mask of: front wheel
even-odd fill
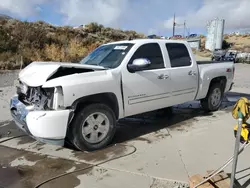
[[[77,113],[72,123],[69,128],[69,138],[74,146],[81,150],[86,150],[91,151],[100,149],[106,146],[110,143],[114,136],[116,128],[116,120],[114,112],[107,106],[103,104],[92,104],[87,106]]]
[[[218,83],[211,86],[208,92],[208,94],[206,98],[201,100],[201,105],[205,111],[217,111],[219,109],[222,102],[223,95],[223,91],[221,86],[222,85]]]

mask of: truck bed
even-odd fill
[[[222,63],[227,63],[232,62],[234,61],[197,61],[197,63],[198,65],[207,64]]]
[[[197,61],[199,74],[199,90],[196,98],[199,99],[201,99],[205,97],[209,88],[211,78],[224,77],[227,79],[225,91],[227,92],[230,89],[233,78],[233,74],[234,64],[232,61]],[[229,73],[228,71],[229,69]]]

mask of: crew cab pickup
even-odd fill
[[[224,93],[230,90],[234,75],[234,62],[197,62],[188,43],[184,41],[157,39],[137,39],[102,44],[78,63],[46,62],[32,62],[19,73],[17,92],[11,99],[10,110],[16,125],[32,137],[42,142],[61,145],[68,139],[80,150],[96,150],[107,146],[111,141],[115,133],[117,121],[122,118],[169,107],[190,101],[199,100],[203,108],[208,111],[215,111],[219,109]]]

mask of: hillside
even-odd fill
[[[69,27],[57,27],[41,21],[35,22],[23,22],[11,18],[4,15],[0,16],[0,69],[4,70],[19,69],[22,61],[26,67],[26,65],[33,61],[61,61],[74,62],[78,61],[99,45],[113,41],[128,39],[129,37],[136,38],[144,38],[147,36],[134,32],[136,31],[122,31],[122,30],[105,27],[96,23],[91,23],[82,27],[77,28]],[[231,48],[243,52],[250,52],[250,35],[225,35],[224,38],[226,42],[232,44]],[[206,37],[201,37],[201,51],[194,51],[199,60],[209,60],[211,56],[211,52],[205,49],[205,43]]]
[[[11,19],[13,18],[9,16],[4,14],[0,14],[0,19]]]
[[[225,35],[224,38],[228,43],[232,43],[233,44],[231,48],[231,49],[236,50],[243,52],[245,52],[250,53],[250,37],[249,33],[248,35],[244,34],[246,35]]]
[[[21,68],[20,67],[21,58],[24,63],[24,66],[33,61],[61,61],[74,62],[78,61],[99,45],[108,42],[127,39],[130,37],[135,38],[144,38],[144,34],[139,34],[134,31],[122,31],[122,30],[105,27],[96,23],[91,23],[82,27],[75,29],[72,27],[57,27],[41,21],[35,22],[23,22],[12,19],[0,19],[0,70],[15,69]]]

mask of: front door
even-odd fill
[[[125,110],[125,116],[129,116],[155,110],[161,108],[163,108],[169,104],[167,104],[170,99],[171,94],[170,87],[170,72],[165,68],[165,64],[163,59],[162,52],[161,48],[158,43],[150,43],[142,45],[137,49],[132,57],[128,63],[132,63],[134,59],[141,58],[146,58],[150,60],[151,64],[146,70],[131,73],[125,68],[122,73],[122,81],[124,98]]]

